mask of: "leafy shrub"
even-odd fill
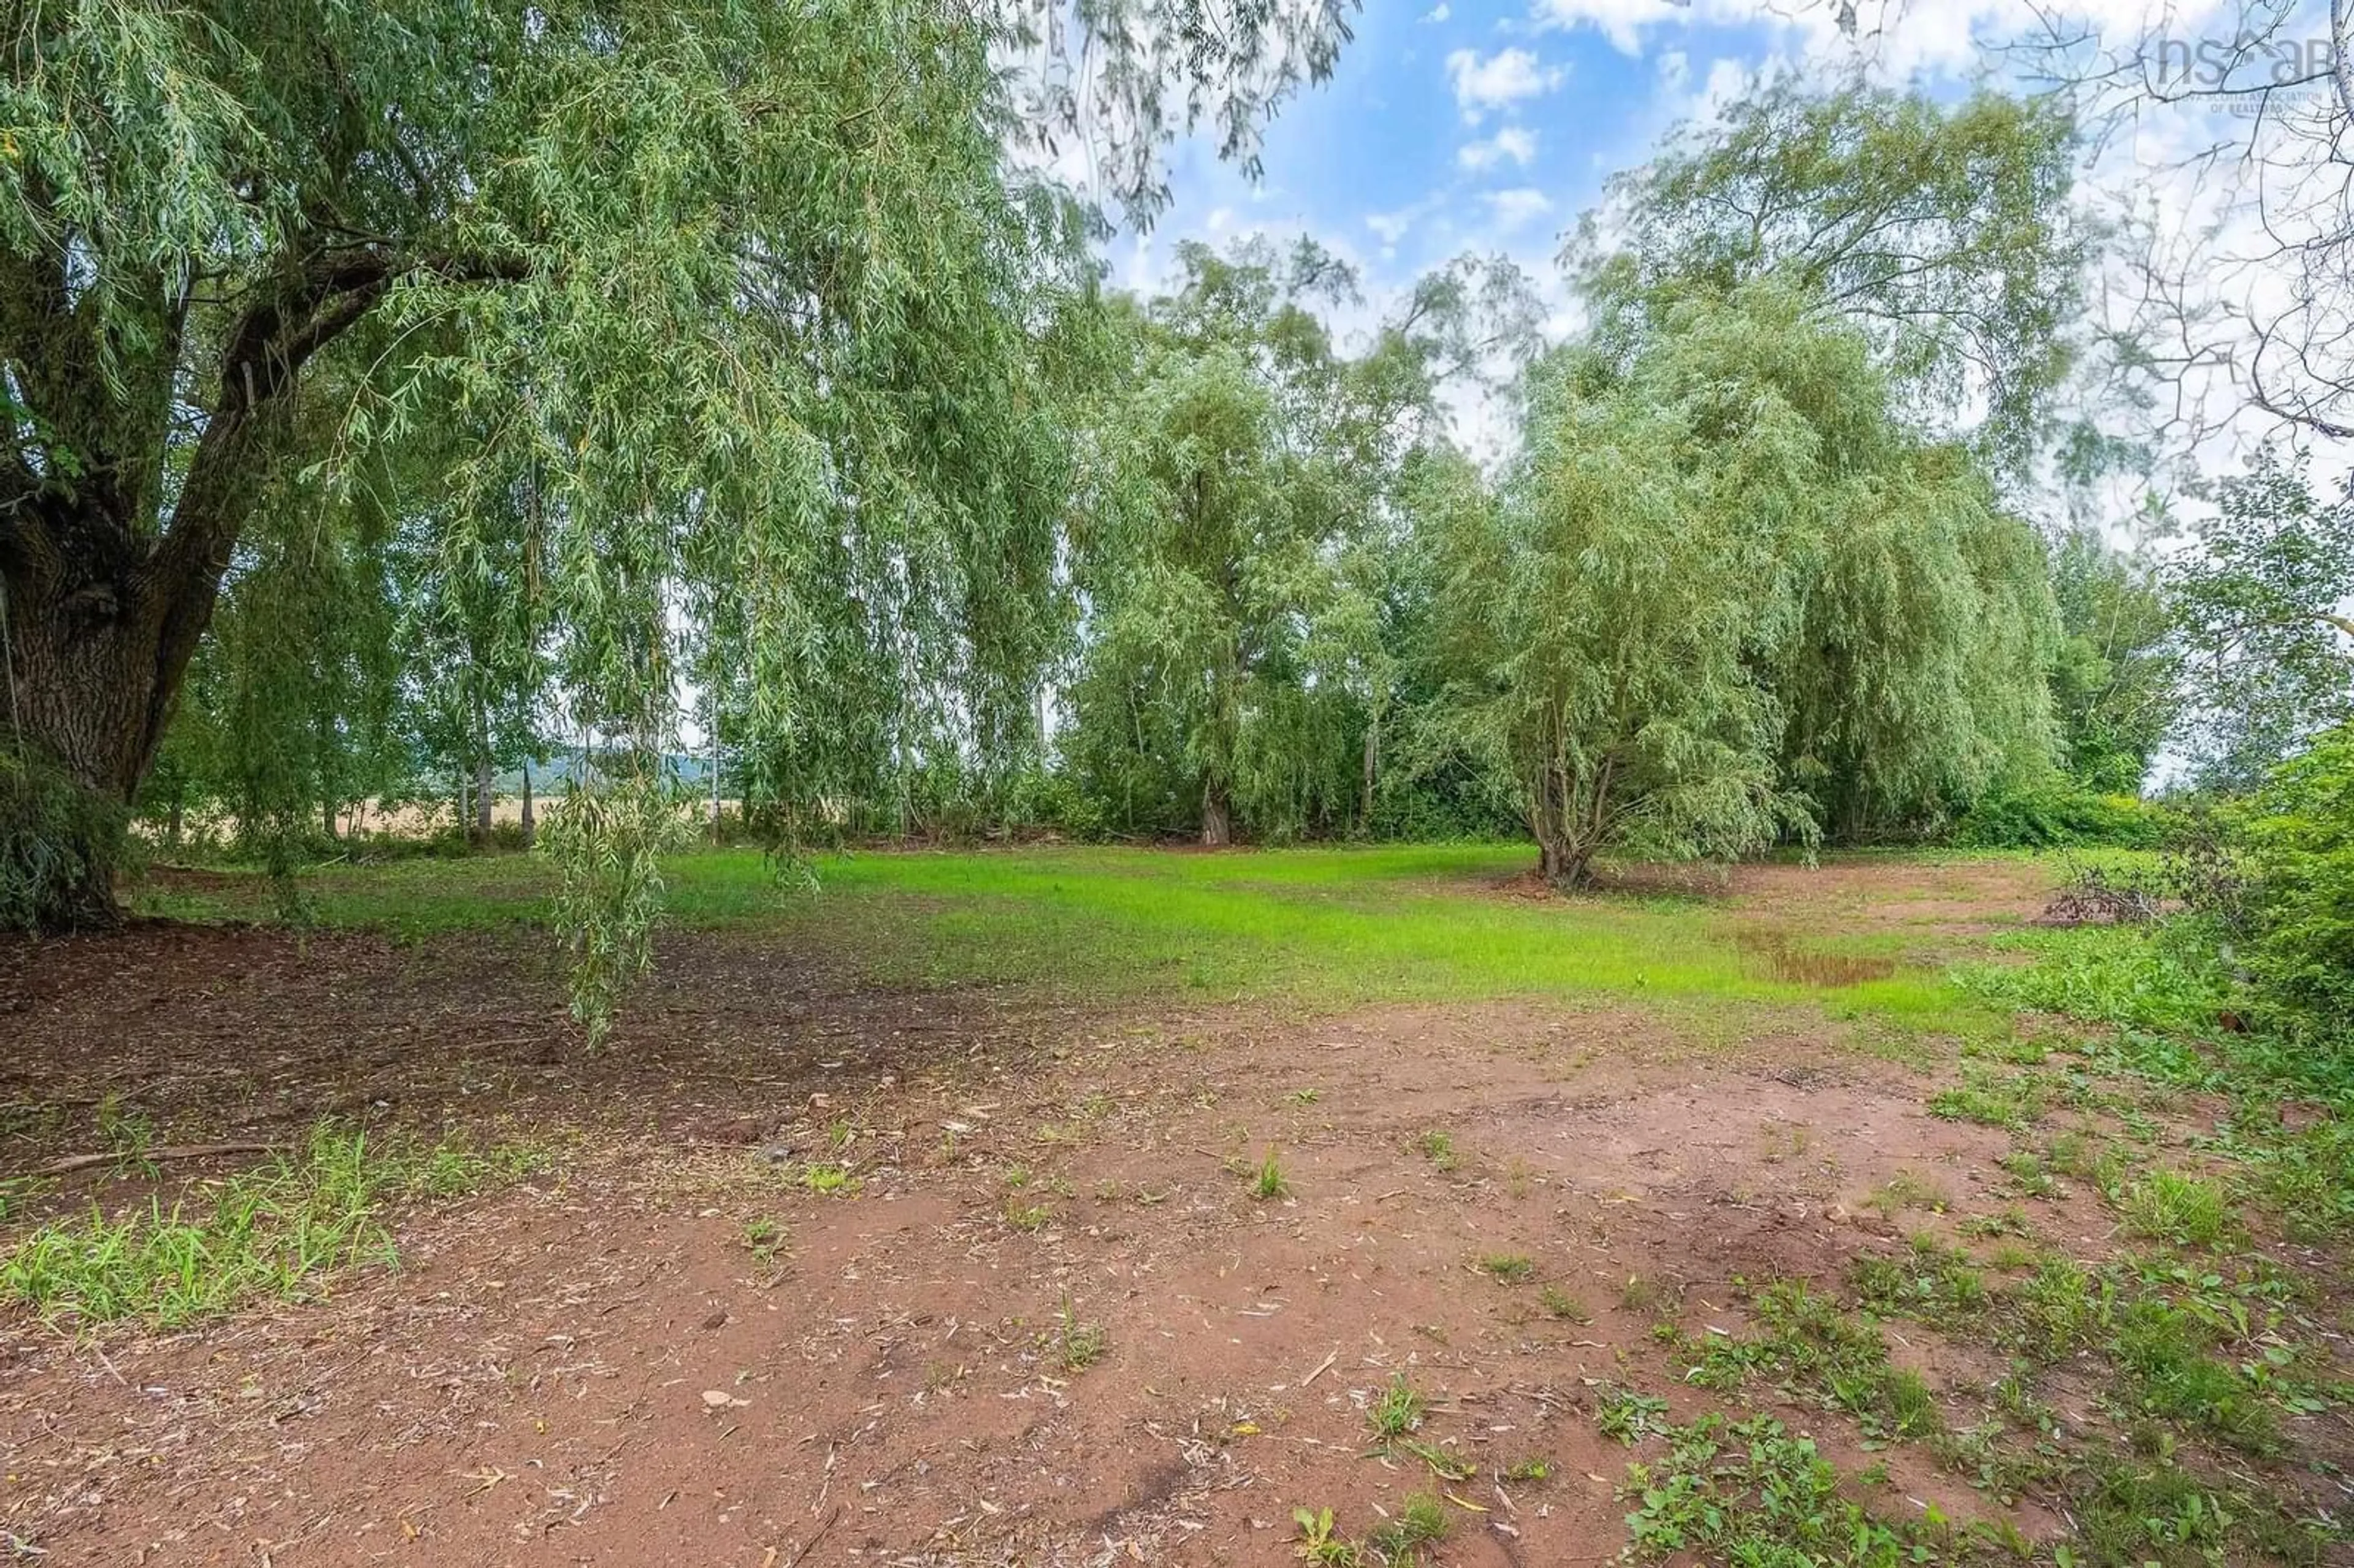
[[[2354,1022],[2354,725],[2326,733],[2306,753],[2276,768],[2238,826],[2254,877],[2249,895],[2251,941],[2245,959],[2263,1005],[2297,1033],[2327,1033]]]
[[[1959,846],[1977,848],[2105,847],[2155,849],[2167,842],[2170,813],[2133,795],[2097,794],[2063,780],[2039,788],[1999,789],[1978,800],[1958,823],[1953,839]]]

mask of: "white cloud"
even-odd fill
[[[1419,214],[1415,208],[1408,208],[1391,213],[1374,213],[1366,215],[1365,224],[1385,246],[1394,246],[1412,228]]]
[[[1490,139],[1468,143],[1458,150],[1458,162],[1462,167],[1475,172],[1489,169],[1508,158],[1517,166],[1526,166],[1536,154],[1536,136],[1534,132],[1522,126],[1504,126]]]
[[[1513,232],[1553,210],[1552,201],[1540,191],[1532,187],[1517,187],[1490,193],[1487,196],[1497,228],[1506,233]]]
[[[1691,16],[1691,0],[1537,0],[1534,16],[1540,26],[1567,27],[1584,24],[1596,27],[1620,52],[1638,56],[1642,51],[1641,29],[1663,21]]]
[[[1831,0],[1531,0],[1530,20],[1539,31],[1591,26],[1628,56],[1643,55],[1652,34],[1667,28],[1755,27],[1766,30],[1804,59],[1852,59],[1859,49],[1877,76],[1900,83],[1918,70],[1966,73],[1981,62],[1981,42],[2041,34],[2057,16],[2094,26],[2114,40],[2152,26],[2179,35],[2235,30],[2223,20],[2237,13],[2225,0],[1854,0],[1851,7]],[[1856,33],[1848,37],[1840,18],[1851,11]]]
[[[1477,124],[1484,111],[1505,108],[1559,88],[1566,74],[1563,68],[1544,66],[1532,51],[1512,46],[1483,59],[1474,49],[1459,48],[1447,55],[1445,67],[1466,122]]]
[[[1447,21],[1451,15],[1451,7],[1445,0],[1442,0],[1420,18],[1421,23],[1427,25],[1435,25]]]

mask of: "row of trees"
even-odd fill
[[[2095,529],[2026,520],[2087,420],[2056,414],[2084,351],[2067,329],[2090,252],[2068,203],[2066,122],[1999,96],[1948,108],[1864,88],[1819,95],[1782,83],[1625,180],[1566,251],[1590,324],[1547,348],[1532,282],[1501,259],[1466,258],[1424,280],[1352,344],[1328,321],[1363,303],[1352,269],[1311,242],[1180,248],[1176,286],[1159,298],[1059,292],[1033,333],[1039,445],[995,557],[968,565],[903,535],[822,542],[783,586],[837,585],[760,608],[792,633],[758,627],[734,567],[661,588],[662,614],[685,630],[667,653],[737,795],[773,830],[991,824],[1207,842],[1526,831],[1553,880],[1579,883],[1606,846],[1665,855],[1737,855],[1767,843],[1936,832],[1989,796],[2063,787],[2134,793],[2169,739],[2196,749],[2211,780],[2250,785],[2343,698],[2342,658],[2318,607],[2340,591],[2348,510],[2316,503],[2296,464],[2272,452],[2224,485],[2207,542],[2169,572],[2111,547]],[[527,467],[460,515],[419,503],[493,441],[464,424],[380,444],[375,471],[330,488],[300,472],[256,513],[140,802],[160,824],[210,811],[279,861],[357,802],[451,798],[486,815],[493,778],[553,750],[610,758],[595,726],[569,727],[576,649],[551,608],[548,496]],[[1520,420],[1510,461],[1484,471],[1453,440],[1449,407],[1461,395],[1495,398]]]

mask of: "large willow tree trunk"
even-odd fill
[[[63,539],[82,546],[70,553],[52,548],[0,560],[7,680],[5,739],[35,785],[12,794],[0,826],[14,885],[8,903],[16,920],[50,930],[103,927],[120,917],[111,884],[124,820],[156,755],[180,684],[213,608],[221,569],[208,558],[136,546],[127,529],[103,514],[36,503],[29,507],[43,544]]]
[[[1201,841],[1205,847],[1227,848],[1232,842],[1232,821],[1230,801],[1226,789],[1222,783],[1213,779],[1205,782],[1203,812]]]
[[[171,269],[146,265],[123,312],[144,330],[109,339],[93,301],[107,297],[79,275],[90,255],[67,244],[24,250],[0,244],[0,359],[14,384],[5,394],[7,440],[0,440],[0,599],[5,599],[7,676],[0,742],[12,755],[0,797],[0,922],[55,928],[109,924],[118,916],[110,882],[124,818],[158,751],[183,680],[207,625],[236,542],[289,448],[291,402],[306,362],[358,322],[398,279],[426,270],[450,281],[490,282],[523,275],[514,259],[407,253],[380,242],[337,239],[308,250],[293,249],[236,290],[233,313],[196,313],[192,291],[170,286]],[[33,228],[74,226],[49,209],[48,187],[36,178],[13,193],[34,207]],[[206,363],[217,377],[194,420],[193,366]],[[219,336],[190,344],[217,323]]]
[[[1538,768],[1532,784],[1527,812],[1530,829],[1540,848],[1540,876],[1550,885],[1567,892],[1583,888],[1591,883],[1593,860],[1599,848],[1601,817],[1567,768],[1553,761]]]

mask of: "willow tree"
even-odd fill
[[[750,708],[756,745],[805,721],[807,689],[789,676],[815,605],[842,596],[837,542],[990,573],[1040,548],[1031,516],[1044,431],[1029,334],[1041,298],[1086,287],[1081,209],[1022,172],[1008,147],[1092,135],[1121,200],[1148,212],[1161,194],[1155,149],[1175,127],[1206,121],[1245,158],[1257,121],[1295,84],[1327,69],[1346,29],[1340,0],[1230,8],[1182,0],[1065,9],[1023,0],[748,5],[708,0],[501,6],[476,0],[223,0],[176,8],[99,0],[12,9],[0,54],[0,576],[7,618],[10,910],[51,924],[108,916],[103,820],[138,791],[241,540],[284,474],[306,475],[330,502],[363,454],[456,417],[487,435],[435,478],[447,529],[476,530],[528,472],[546,570],[538,582],[569,719],[647,757],[671,722],[673,603],[696,584],[738,602],[763,695]],[[647,853],[607,841],[608,892],[636,908],[649,885]],[[354,391],[320,445],[299,413],[332,363]]]
[[[2084,273],[2096,237],[2072,205],[2078,146],[2074,127],[2059,104],[1984,91],[1955,103],[1855,80],[1824,90],[1789,73],[1768,79],[1714,121],[1681,128],[1651,163],[1613,179],[1606,206],[1581,225],[1564,251],[1596,311],[1597,337],[1632,344],[1688,297],[1715,297],[1772,277],[1861,334],[1905,413],[1967,440],[1998,472],[2022,473],[2050,443],[2059,396],[2085,354]]]
[[[1925,441],[1898,417],[1890,381],[1863,334],[1827,319],[1812,298],[1773,281],[1676,302],[1633,354],[1578,343],[1540,368],[1524,429],[1525,455],[1497,499],[1460,484],[1437,506],[1440,657],[1455,674],[1440,702],[1456,745],[1509,781],[1551,882],[1576,886],[1607,847],[1667,857],[1731,857],[1786,835],[1812,840],[1824,805],[1787,753],[1890,732],[1918,702],[1936,740],[1977,753],[2037,735],[2043,658],[2032,634],[1985,669],[1968,669],[1974,618],[2031,628],[2050,616],[2048,589],[2015,564],[2041,560],[2031,531],[1994,510],[1987,479],[1957,450]]]
[[[1385,623],[1384,589],[1406,526],[1396,497],[1415,463],[1448,444],[1441,387],[1511,359],[1534,332],[1533,297],[1518,270],[1501,260],[1466,258],[1426,277],[1353,351],[1326,323],[1329,307],[1355,300],[1354,274],[1319,246],[1252,240],[1222,256],[1197,245],[1181,249],[1182,286],[1137,308],[1094,419],[1100,481],[1083,487],[1091,502],[1075,525],[1075,577],[1085,616],[1065,758],[1109,818],[1133,829],[1197,828],[1204,842],[1336,832],[1369,820],[1396,670]]]

